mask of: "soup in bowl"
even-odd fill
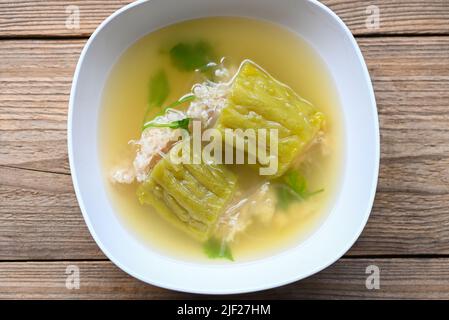
[[[181,4],[174,1],[143,1],[129,5],[106,20],[91,37],[82,53],[76,72],[71,96],[69,122],[69,156],[76,193],[87,224],[95,240],[110,259],[128,273],[151,284],[184,291],[211,293],[228,293],[252,291],[271,287],[305,277],[325,267],[340,257],[355,241],[367,220],[375,192],[379,153],[377,114],[369,76],[357,45],[345,26],[332,12],[319,3],[306,1],[293,4],[287,1],[273,4],[268,1],[212,1],[188,0]]]

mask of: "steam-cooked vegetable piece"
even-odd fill
[[[141,203],[152,205],[161,216],[183,231],[200,240],[206,240],[214,227],[219,216],[223,211],[231,198],[236,188],[236,178],[234,174],[222,165],[206,164],[173,164],[168,154],[152,170],[147,180],[138,189],[138,198]]]
[[[203,249],[207,256],[212,259],[222,258],[234,261],[234,260],[231,249],[229,245],[226,241],[222,240],[213,237],[203,244]]]
[[[289,87],[279,82],[257,65],[249,60],[245,60],[241,66],[231,85],[228,102],[217,122],[217,128],[223,132],[227,128],[235,129],[239,128],[243,130],[250,129],[278,129],[278,171],[269,178],[279,177],[288,169],[293,160],[299,156],[314,139],[324,122],[324,115],[308,102],[300,97]],[[270,144],[267,140],[267,148],[268,155]],[[269,134],[267,130],[267,138],[269,138]]]
[[[283,210],[287,209],[292,202],[299,201],[303,201],[312,196],[324,191],[324,189],[320,189],[313,191],[309,191],[306,178],[299,171],[295,170],[291,170],[281,177],[275,186],[277,193],[278,199],[277,203],[277,207]]]

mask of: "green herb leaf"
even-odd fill
[[[297,201],[302,201],[314,195],[324,191],[324,189],[317,190],[313,192],[309,192],[307,186],[307,182],[306,178],[297,171],[291,171],[288,172],[282,177],[279,185],[277,185],[277,198],[278,200],[277,205],[281,210],[286,210],[291,203]]]
[[[165,109],[165,110],[169,108],[174,108],[180,105],[193,100],[195,99],[195,95],[193,94],[189,94],[182,97],[178,100],[172,103],[163,109]]]
[[[283,210],[286,210],[292,202],[298,201],[302,201],[303,199],[289,187],[287,185],[281,184],[277,186],[276,185],[277,203],[277,207]]]
[[[307,192],[307,182],[306,178],[302,175],[300,175],[298,171],[289,171],[284,175],[283,179],[285,184],[290,187],[293,191],[301,197],[304,198]]]
[[[149,87],[148,106],[145,112],[143,120],[144,124],[148,120],[148,116],[154,107],[161,107],[167,98],[170,90],[169,85],[168,79],[165,72],[161,70],[155,74],[150,80]]]
[[[203,67],[214,60],[213,50],[210,44],[204,41],[199,41],[193,44],[189,43],[185,43],[181,42],[174,46],[169,52],[172,62],[179,70],[184,71],[194,71]]]
[[[168,109],[172,109],[177,107],[180,105],[193,100],[195,99],[195,95],[193,94],[189,94],[182,97],[178,100],[163,108],[162,109],[160,112],[158,112],[156,116],[161,116],[165,114],[167,110]]]
[[[168,79],[166,73],[162,70],[158,71],[150,80],[149,93],[149,105],[154,106],[161,107],[167,98],[170,90],[169,85]]]
[[[212,259],[221,258],[227,259],[233,261],[234,261],[231,250],[229,246],[225,241],[214,238],[210,238],[209,240],[204,243],[203,248],[204,251],[207,256]]]
[[[186,118],[184,119],[173,121],[169,123],[159,123],[152,121],[148,122],[144,124],[143,129],[144,130],[150,127],[165,127],[173,129],[177,129],[179,128],[187,130],[190,122],[190,118]]]

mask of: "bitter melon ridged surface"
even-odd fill
[[[201,163],[201,164],[174,164],[168,155],[160,160],[152,170],[148,178],[138,189],[137,194],[141,204],[148,204],[154,207],[158,213],[175,226],[199,240],[206,240],[212,231],[219,216],[231,199],[236,188],[236,176],[223,165]]]
[[[223,110],[217,122],[217,128],[224,134],[224,129],[278,129],[278,170],[271,178],[279,177],[288,169],[291,164],[307,147],[313,141],[324,122],[324,115],[310,103],[300,97],[289,87],[279,82],[256,64],[249,60],[245,60],[242,64],[231,85],[227,106]],[[265,150],[269,153],[269,139]]]

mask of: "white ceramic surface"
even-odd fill
[[[280,286],[309,276],[330,265],[344,254],[358,238],[369,216],[376,190],[379,160],[379,135],[377,111],[372,87],[365,63],[356,42],[348,29],[338,17],[325,6],[315,1],[281,0],[152,0],[135,2],[119,10],[103,22],[90,38],[81,54],[74,77],[70,100],[68,124],[68,147],[71,171],[77,198],[87,225],[94,239],[109,259],[126,272],[145,282],[162,287],[188,292],[218,294],[249,292]],[[141,37],[161,27],[181,21],[206,16],[244,16],[267,20],[287,27],[297,33],[314,47],[328,66],[337,86],[341,101],[345,126],[345,142],[344,169],[340,191],[333,208],[325,222],[306,241],[291,249],[273,256],[252,262],[212,265],[180,261],[157,254],[140,242],[122,225],[107,198],[99,162],[97,131],[101,95],[108,73],[123,51]]]

